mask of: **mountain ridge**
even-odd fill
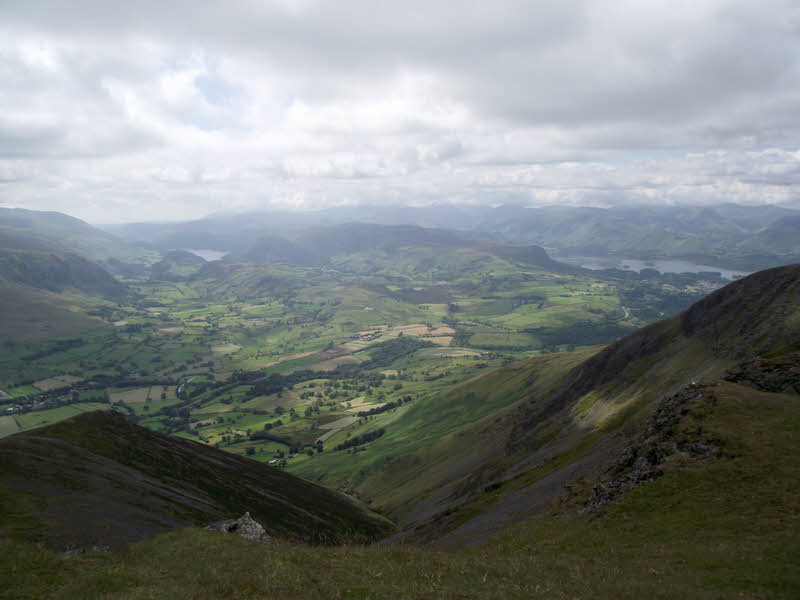
[[[54,548],[105,546],[116,546],[189,525],[198,526],[250,512],[274,536],[315,543],[368,540],[390,530],[392,525],[344,496],[291,475],[273,467],[188,440],[164,435],[129,423],[113,411],[98,411],[75,416],[55,424],[0,439],[0,503],[3,507],[0,529],[8,536],[44,542]]]

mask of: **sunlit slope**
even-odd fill
[[[514,421],[506,448],[505,464],[510,465],[501,475],[490,481],[491,470],[463,497],[468,498],[460,514],[440,520],[432,537],[450,529],[464,528],[465,539],[474,539],[544,510],[555,500],[563,496],[569,486],[582,479],[596,475],[598,470],[609,463],[640,431],[660,402],[695,381],[714,379],[739,362],[763,355],[781,355],[800,348],[800,265],[763,271],[718,290],[680,315],[636,332],[599,352],[569,372],[558,384],[545,391],[533,385],[526,393],[526,400],[506,418]],[[467,523],[478,514],[482,525]],[[430,531],[423,533],[424,539],[431,539]]]
[[[539,389],[546,390],[557,384],[567,371],[597,350],[591,349],[578,352],[540,356],[506,366],[400,409],[393,420],[379,422],[386,434],[370,444],[366,451],[352,454],[342,451],[327,451],[292,468],[297,474],[328,485],[350,489],[391,515],[415,520],[420,518],[420,510],[427,515],[435,513],[440,502],[427,497],[433,496],[448,504],[448,496],[457,497],[459,489],[472,479],[476,471],[487,466],[496,466],[505,454],[505,445],[513,423],[508,417],[513,407],[525,397],[526,391],[535,382]],[[359,435],[377,429],[379,425],[366,422]]]
[[[800,265],[763,271],[715,292],[684,313],[641,330],[591,356],[592,352],[552,355],[510,365],[418,403],[385,425],[386,433],[360,453],[329,452],[296,467],[302,475],[332,485],[348,487],[401,520],[406,526],[417,525],[432,518],[441,524],[432,531],[424,525],[419,535],[430,540],[484,512],[523,517],[537,514],[562,495],[568,485],[595,472],[615,456],[639,430],[661,400],[697,380],[714,378],[746,358],[796,349],[800,341]],[[485,533],[497,529],[503,520],[484,516]],[[449,517],[459,505],[470,506],[456,517]]]
[[[582,421],[594,423],[602,422],[622,410],[640,408],[696,379],[718,375],[726,368],[745,359],[763,355],[786,353],[800,347],[800,264],[759,272],[716,291],[677,316],[642,329],[611,345],[573,370],[564,381],[558,393],[534,398],[523,410],[512,445],[536,445],[543,415],[567,408],[578,410]]]
[[[189,525],[202,525],[218,520],[240,516],[247,511],[264,525],[271,535],[300,541],[328,543],[345,540],[370,540],[392,530],[391,524],[370,513],[346,497],[266,465],[187,440],[160,434],[126,422],[122,417],[111,411],[86,413],[61,422],[0,440],[0,529],[3,535],[43,542],[57,549],[69,546],[113,546]]]

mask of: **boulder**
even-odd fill
[[[248,511],[243,516],[237,519],[233,519],[221,521],[211,524],[206,527],[207,530],[234,533],[248,540],[261,541],[271,541],[272,538],[267,534],[265,528],[250,516]]]

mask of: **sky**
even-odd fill
[[[0,206],[65,212],[94,223],[185,220],[220,212],[368,204],[574,205],[764,203],[800,208],[800,4],[794,0],[481,1],[286,0],[237,2],[0,0]]]

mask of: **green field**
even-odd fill
[[[15,433],[19,430],[19,426],[13,416],[2,416],[0,419],[0,437],[4,437]]]
[[[646,283],[648,305],[640,310],[629,298],[630,293],[644,294],[640,284],[589,275],[557,273],[472,248],[449,248],[439,252],[409,247],[397,253],[357,253],[332,258],[332,268],[239,264],[201,278],[173,270],[170,275],[185,281],[156,281],[140,278],[126,281],[140,295],[134,300],[114,303],[77,296],[52,296],[52,302],[72,302],[74,308],[93,312],[90,328],[78,318],[75,328],[42,341],[34,338],[0,346],[0,389],[12,390],[11,396],[38,393],[30,383],[44,380],[58,397],[28,413],[15,414],[23,429],[50,423],[83,410],[76,404],[62,406],[74,388],[79,402],[104,402],[106,388],[119,409],[147,426],[267,460],[280,455],[299,454],[288,463],[317,478],[330,448],[390,425],[384,440],[358,448],[359,453],[390,445],[396,439],[395,420],[437,400],[438,392],[490,369],[522,358],[608,342],[649,321],[654,308],[679,296],[687,303],[692,296],[674,282]],[[358,422],[329,432],[323,424],[354,415],[351,403],[360,397],[365,404],[403,403],[395,409],[370,415]],[[412,338],[430,346],[374,364],[375,349],[385,342]],[[252,383],[267,377],[285,381],[281,389],[262,392]],[[348,460],[338,460],[331,478],[347,471]],[[463,418],[477,418],[499,406],[491,404]],[[457,427],[463,420],[446,418],[447,427]],[[320,455],[316,442],[322,437],[324,449]]]
[[[87,412],[97,410],[106,410],[109,408],[107,404],[101,403],[79,403],[53,409],[38,411],[14,416],[21,430],[25,430],[57,422],[83,412]]]

